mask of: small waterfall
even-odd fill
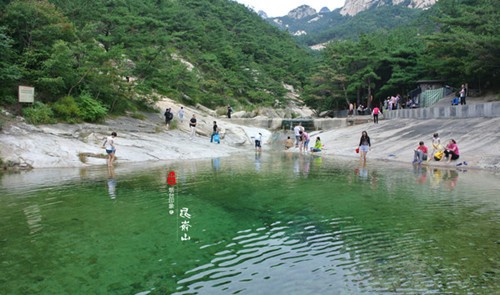
[[[288,129],[282,129],[284,130],[279,130],[272,133],[270,144],[272,146],[274,150],[283,150],[284,148],[284,143],[289,135],[291,139],[295,141],[295,136],[293,130]]]

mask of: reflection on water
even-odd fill
[[[498,293],[500,208],[498,175],[487,172],[412,166],[395,167],[381,162],[360,166],[357,160],[343,160],[293,153],[271,154],[253,153],[235,157],[144,166],[95,167],[84,170],[48,170],[2,176],[0,191],[0,260],[2,294],[344,294],[493,294]],[[175,171],[177,184],[173,187],[166,184],[169,171]]]
[[[444,187],[451,191],[454,190],[457,184],[460,173],[466,173],[468,170],[462,170],[443,168],[430,168],[418,166],[414,166],[414,171],[417,176],[417,182],[421,184],[427,184],[427,179],[430,178],[429,182],[431,187],[437,189]]]
[[[255,154],[255,168],[256,172],[260,172],[261,170],[261,156],[262,152],[260,151],[256,151]]]
[[[111,199],[115,199],[116,197],[116,182],[114,168],[113,166],[108,166],[108,178],[107,182],[108,188],[108,193]]]
[[[43,226],[41,222],[42,218],[38,204],[34,204],[26,207],[23,209],[24,213],[26,216],[27,223],[29,228],[29,235],[34,234],[42,230]]]
[[[212,166],[214,171],[217,172],[220,170],[220,159],[218,156],[217,158],[213,158],[212,161]]]

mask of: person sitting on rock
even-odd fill
[[[363,115],[364,113],[364,108],[362,104],[360,104],[357,109],[358,116],[359,115]]]
[[[421,164],[422,162],[427,160],[428,156],[428,148],[425,146],[423,141],[421,141],[420,140],[419,145],[414,151],[414,158],[413,162],[414,164],[416,163]]]
[[[311,152],[321,152],[323,148],[323,143],[322,145],[321,140],[319,136],[317,138],[316,136],[316,141],[314,147],[311,147]]]
[[[455,140],[454,139],[450,139],[450,140],[444,151],[445,157],[446,158],[448,159],[448,163],[450,163],[452,159],[453,160],[457,160],[459,157],[459,150]]]

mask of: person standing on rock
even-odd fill
[[[434,133],[432,139],[432,149],[433,147],[432,154],[430,155],[434,156],[436,153],[437,152],[443,149],[441,144],[440,141],[439,135],[438,133]],[[429,157],[427,161],[429,162],[434,157]]]
[[[310,141],[310,137],[308,133],[304,131],[301,130],[299,133],[301,137],[301,143],[299,149],[299,150],[301,153],[304,149],[304,152],[308,152],[308,145]]]
[[[299,147],[299,144],[301,140],[301,136],[300,131],[302,131],[302,127],[300,122],[294,127],[295,141],[295,146],[296,148]]]
[[[193,139],[196,134],[196,128],[197,122],[195,114],[193,114],[191,119],[190,120],[189,125],[191,130],[190,134],[190,138]]]
[[[117,133],[112,131],[111,136],[107,137],[105,141],[103,143],[102,147],[105,148],[106,152],[108,156],[107,161],[108,166],[113,166],[113,162],[115,158],[116,147],[115,144],[114,139],[117,135]]]
[[[466,100],[467,90],[465,84],[462,84],[461,87],[461,89],[459,93],[460,97],[460,104],[462,105],[466,105]]]
[[[184,109],[182,105],[180,109],[178,112],[178,116],[181,123],[183,123],[184,115]]]
[[[378,118],[380,110],[378,107],[376,107],[373,109],[373,113],[372,111],[373,116],[374,124],[378,124]]]
[[[166,122],[167,130],[169,130],[170,123],[173,118],[173,113],[171,112],[171,108],[167,108],[164,114]]]
[[[260,152],[262,149],[262,133],[257,133],[259,134],[255,139],[255,145],[256,151]]]
[[[212,143],[214,140],[214,138],[216,142],[220,144],[220,140],[219,136],[215,136],[218,135],[219,129],[217,125],[217,123],[215,120],[213,123],[213,131],[212,133],[210,142]]]
[[[227,117],[230,118],[231,118],[231,114],[233,110],[232,109],[230,105],[228,105],[227,108]]]
[[[371,148],[370,138],[367,133],[366,131],[362,131],[362,135],[360,139],[359,147],[360,157],[360,162],[364,162],[363,163],[364,166],[366,163],[366,155],[369,150],[370,146]]]

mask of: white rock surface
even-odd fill
[[[379,0],[346,0],[345,4],[342,8],[340,12],[341,15],[348,15],[353,16],[362,11],[367,10],[371,8],[386,5],[391,5]],[[425,9],[430,7],[436,3],[436,0],[410,0],[406,6],[410,8],[414,8]],[[393,0],[392,5],[397,5],[404,4],[407,2],[404,0]]]
[[[105,155],[105,151],[101,147],[105,138],[113,131],[118,133],[116,140],[117,150],[116,155],[118,164],[123,163],[153,161],[175,159],[191,159],[219,157],[247,151],[253,151],[253,137],[260,132],[264,134],[264,147],[271,136],[271,132],[265,129],[240,126],[225,120],[207,115],[198,109],[185,107],[185,118],[181,123],[176,112],[180,107],[171,100],[166,99],[157,104],[162,111],[149,117],[145,120],[141,120],[124,117],[116,119],[108,119],[105,124],[60,124],[35,126],[24,123],[7,124],[0,134],[1,159],[5,162],[10,162],[20,166],[27,165],[37,168],[46,167],[79,167],[91,165],[106,165],[105,159],[88,156],[82,161],[80,153]],[[163,113],[166,107],[171,107],[176,116],[175,120],[178,127],[173,130],[167,130],[164,122]],[[222,139],[220,144],[210,143],[210,137],[214,120],[218,122]],[[188,122],[192,115],[196,113],[198,124],[196,138],[191,140]]]
[[[101,158],[88,157],[82,162],[79,153],[98,154],[105,155],[104,150],[100,148],[105,137],[113,131],[119,133],[116,139],[117,151],[117,164],[178,159],[189,159],[212,158],[254,151],[254,139],[260,131],[263,135],[263,152],[277,148],[269,145],[273,135],[271,131],[263,128],[251,127],[235,124],[230,119],[213,117],[196,108],[185,107],[185,117],[182,123],[177,116],[177,112],[180,106],[167,98],[157,104],[162,111],[148,116],[144,121],[125,117],[107,120],[105,124],[62,124],[33,126],[20,121],[8,122],[0,132],[0,156],[4,162],[12,162],[19,166],[46,167],[79,167],[93,165],[106,165],[106,160]],[[420,120],[410,119],[380,120],[380,124],[370,123],[311,133],[311,147],[316,136],[320,136],[326,148],[321,154],[325,156],[345,156],[355,158],[359,156],[353,151],[358,146],[361,132],[366,129],[371,138],[372,148],[368,155],[369,164],[377,162],[372,160],[397,161],[408,165],[413,158],[413,151],[421,140],[430,147],[432,134],[436,132],[440,135],[442,144],[446,144],[451,137],[456,140],[460,149],[460,161],[468,161],[468,168],[480,168],[500,170],[500,134],[497,130],[500,125],[500,118],[475,118],[471,119],[442,119]],[[177,129],[167,131],[162,113],[166,107],[171,107],[176,116]],[[189,136],[188,119],[195,113],[198,119],[197,135],[192,141]],[[210,136],[214,119],[221,130],[221,144],[210,143]],[[453,166],[457,163],[431,162],[431,165]]]

